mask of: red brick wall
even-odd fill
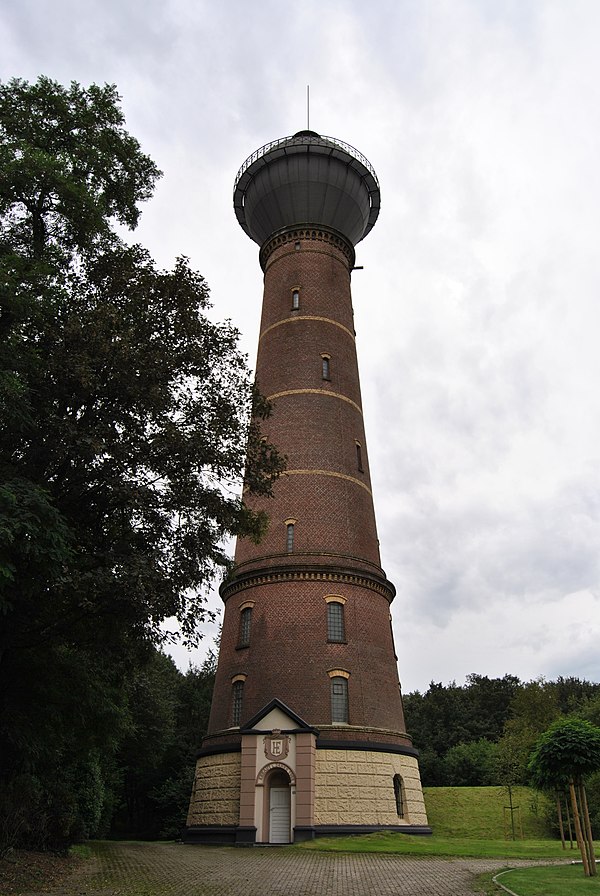
[[[278,698],[308,723],[317,727],[331,724],[329,670],[340,669],[348,672],[349,724],[389,729],[400,732],[405,730],[389,617],[389,602],[385,597],[360,586],[322,581],[293,581],[258,585],[232,595],[227,602],[221,641],[218,679],[215,687],[209,732],[220,730],[231,725],[231,679],[238,674],[246,674],[242,721],[247,721],[274,698]],[[345,597],[344,612],[346,643],[327,643],[327,614],[325,597],[331,593]],[[249,647],[238,648],[240,605],[248,599],[254,600]]]
[[[246,674],[242,724],[276,697],[312,726],[331,724],[329,670],[340,669],[348,671],[349,725],[391,729],[407,744],[389,617],[389,601],[393,594],[381,569],[364,430],[350,288],[351,251],[327,237],[310,239],[292,235],[266,257],[263,309],[256,375],[260,391],[272,400],[273,412],[263,431],[288,457],[288,472],[277,482],[273,499],[247,498],[250,506],[266,510],[271,521],[265,538],[258,546],[244,539],[237,542],[233,580],[224,587],[226,607],[209,732],[214,733],[231,725],[231,678]],[[326,595],[345,596],[346,644],[327,643]],[[247,600],[254,601],[250,646],[238,648],[240,605]],[[286,553],[286,521],[295,519],[294,552]],[[330,381],[322,377],[322,354],[330,357]],[[299,289],[299,309],[292,310],[292,289]],[[263,576],[262,583],[242,578],[252,571]],[[273,574],[276,567],[286,567],[292,575]],[[358,466],[356,443],[361,445],[362,470]]]
[[[287,455],[290,474],[283,477],[272,500],[248,499],[251,506],[266,510],[271,520],[269,532],[257,551],[254,545],[240,539],[236,552],[236,564],[285,551],[285,519],[297,519],[295,548],[299,551],[332,552],[361,558],[379,565],[379,550],[370,484],[367,450],[361,406],[360,386],[354,334],[348,257],[338,248],[324,240],[292,239],[269,255],[266,267],[261,332],[257,362],[257,382],[263,394],[272,399],[273,413],[265,425],[263,433]],[[330,356],[330,381],[322,378],[322,353]],[[292,310],[292,289],[300,289],[299,310]],[[362,470],[358,469],[356,442],[361,448]],[[314,475],[292,472],[308,470],[323,471]],[[324,472],[339,474],[325,477]]]

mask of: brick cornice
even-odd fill
[[[355,250],[351,243],[339,232],[307,223],[298,227],[286,228],[270,237],[263,245],[260,250],[259,257],[261,268],[265,271],[269,257],[275,250],[287,244],[301,240],[312,240],[327,244],[336,249],[344,255],[348,263],[349,270],[353,269],[355,262]]]
[[[395,588],[384,576],[349,568],[329,566],[325,567],[305,564],[296,564],[286,566],[269,566],[242,572],[236,572],[220,585],[220,595],[225,603],[232,595],[250,588],[260,587],[287,582],[316,582],[349,584],[372,591],[384,597],[391,603],[395,596]]]

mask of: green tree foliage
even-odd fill
[[[521,685],[519,679],[515,676],[507,674],[500,678],[491,679],[486,676],[472,674],[467,676],[466,690],[468,695],[468,712],[472,719],[471,727],[472,735],[493,742],[497,741],[503,731],[507,716]]]
[[[568,787],[578,843],[586,876],[596,875],[596,866],[592,831],[588,809],[584,778],[600,770],[600,729],[583,719],[567,718],[556,721],[538,740],[530,757],[529,766],[534,784],[542,789],[555,790]]]
[[[510,704],[509,715],[505,723],[503,735],[499,742],[498,770],[500,783],[506,786],[529,783],[529,774],[527,766],[531,751],[538,737],[560,714],[560,710],[555,683],[539,679],[534,681],[523,683],[516,692]]]
[[[427,786],[449,786],[448,769],[454,769],[454,765],[445,766],[445,758],[450,751],[460,747],[468,754],[470,750],[468,746],[479,741],[495,744],[502,734],[505,722],[509,715],[511,703],[520,685],[518,678],[509,674],[497,679],[473,674],[467,677],[466,685],[462,687],[453,682],[446,686],[432,682],[424,696],[417,691],[404,696],[404,703],[408,729],[417,748],[422,751],[421,772],[423,783]],[[485,772],[474,763],[471,767],[474,775],[469,779],[462,782],[475,787],[483,775],[487,780],[491,773],[489,767]]]
[[[586,790],[588,801],[588,806],[591,820],[592,828],[596,833],[600,832],[600,772],[596,772],[588,776],[586,780]],[[600,729],[600,689],[596,685],[596,691],[590,696],[585,698],[579,711],[579,715]]]
[[[445,786],[487,786],[497,783],[498,748],[496,744],[483,738],[474,741],[458,744],[447,751],[443,760],[443,773]]]
[[[114,772],[112,759],[129,724],[123,681],[149,657],[148,646],[163,639],[163,620],[176,616],[187,642],[194,643],[205,611],[205,586],[228,566],[223,540],[236,533],[259,539],[267,520],[247,510],[236,488],[244,469],[250,489],[267,495],[284,464],[274,448],[260,439],[259,424],[269,409],[254,391],[234,327],[208,320],[209,294],[205,281],[180,258],[171,271],[159,271],[143,247],[126,245],[115,232],[115,223],[133,228],[160,172],[126,130],[115,87],[65,87],[42,77],[35,85],[17,79],[0,85],[0,751],[0,788],[26,776],[32,809],[19,830],[45,829],[28,839],[59,844],[94,825],[94,801]]]
[[[582,714],[589,713],[592,722],[600,721],[600,685],[573,677],[523,682],[511,674],[495,679],[473,674],[468,676],[464,685],[432,683],[424,694],[413,692],[404,696],[407,727],[420,753],[420,767],[423,783],[427,786],[450,786],[459,780],[466,785],[476,786],[484,779],[503,786],[529,783],[528,760],[535,741],[549,725],[567,711]],[[476,761],[477,749],[474,745],[482,741],[491,745],[495,760],[489,764]],[[456,763],[460,760],[462,771],[458,772]]]
[[[50,248],[64,261],[73,251],[88,249],[113,235],[111,226],[113,219],[133,230],[139,219],[139,203],[150,198],[160,172],[152,160],[141,152],[139,142],[126,132],[115,85],[95,86],[83,90],[75,81],[67,89],[42,76],[35,85],[16,79],[0,85],[0,123],[2,142],[0,158],[3,173],[0,206],[4,230],[18,254],[42,259]]]
[[[431,682],[425,695],[415,692],[404,695],[403,701],[408,729],[416,746],[423,750],[428,749],[438,756],[443,755],[448,749],[469,738],[469,719],[467,710],[465,689],[458,686],[453,682],[446,686],[441,683]]]
[[[216,669],[216,656],[210,652],[201,668],[190,667],[185,675],[179,672],[170,658],[159,652],[154,652],[149,662],[135,670],[126,683],[129,717],[129,727],[119,746],[116,762],[120,778],[116,794],[116,809],[112,825],[113,834],[135,838],[178,837],[185,822],[194,776],[196,754],[202,737],[206,732]]]

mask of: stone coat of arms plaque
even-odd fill
[[[280,730],[274,729],[270,734],[264,737],[264,748],[265,756],[272,761],[282,760],[287,758],[289,752],[290,736],[282,734]]]

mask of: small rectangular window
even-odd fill
[[[399,818],[404,818],[404,787],[402,779],[399,774],[395,774],[393,778],[393,783],[397,814]]]
[[[343,604],[332,601],[327,604],[327,636],[329,641],[334,642],[345,642],[344,617],[344,608]]]
[[[328,356],[322,356],[322,378],[325,380],[330,380],[330,360]]]
[[[239,646],[248,646],[250,642],[251,621],[252,613],[252,607],[247,607],[242,610],[240,620],[240,633]]]
[[[362,459],[361,445],[356,441],[356,446],[357,466],[359,471],[364,472],[363,468]]]
[[[294,524],[292,523],[287,524],[286,543],[286,549],[288,553],[292,553],[294,546]]]
[[[295,288],[292,292],[292,310],[298,310],[299,306],[299,290]]]
[[[239,727],[241,719],[243,699],[244,681],[239,680],[234,682],[232,692],[232,724]]]
[[[348,696],[347,681],[345,678],[336,676],[331,679],[331,704],[332,722],[348,723]]]

